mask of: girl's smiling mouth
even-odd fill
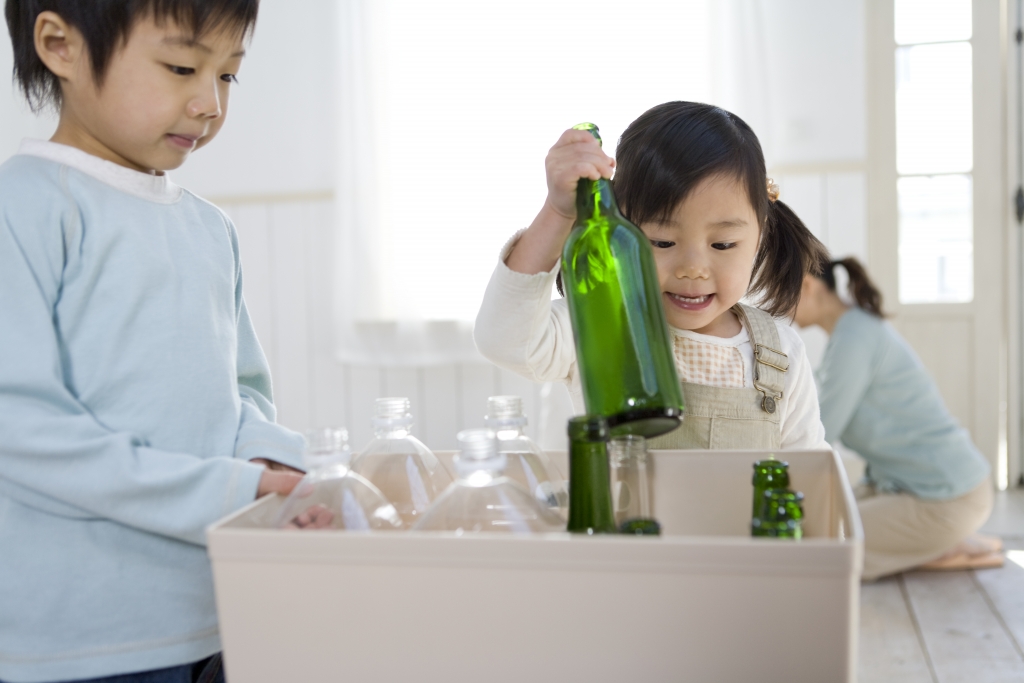
[[[666,298],[674,306],[681,309],[689,311],[698,311],[703,310],[709,306],[714,298],[714,294],[707,294],[690,297],[680,295],[669,292],[664,292]]]

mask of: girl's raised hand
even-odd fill
[[[554,146],[550,149],[545,162],[546,168],[548,192],[546,205],[556,213],[571,221],[575,220],[576,213],[575,200],[578,181],[582,178],[597,180],[601,178],[611,178],[615,163],[613,159],[605,154],[599,143],[589,131],[570,129],[564,132]]]
[[[603,152],[599,143],[588,131],[571,129],[564,132],[550,150],[545,160],[548,192],[544,205],[528,229],[524,232],[506,260],[506,264],[510,269],[521,273],[532,274],[550,271],[558,260],[576,216],[576,191],[578,182],[582,177],[594,180],[611,177],[615,164],[614,160]]]

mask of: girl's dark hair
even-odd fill
[[[834,261],[825,256],[819,263],[819,272],[814,274],[824,282],[830,291],[835,292],[837,286],[834,271],[835,266],[840,265],[845,269],[848,275],[848,291],[857,306],[867,312],[880,318],[886,317],[882,307],[882,294],[870,279],[864,267],[856,258],[850,257]]]
[[[634,223],[668,220],[678,204],[704,179],[716,175],[734,176],[743,184],[761,227],[760,243],[754,262],[749,293],[755,295],[761,308],[776,317],[790,313],[798,302],[804,272],[817,273],[822,258],[828,258],[826,249],[787,205],[769,198],[764,157],[757,137],[748,125],[736,115],[709,104],[678,101],[655,106],[630,124],[619,140],[616,155],[616,170],[613,187],[623,214]]]
[[[194,37],[199,37],[213,29],[226,28],[247,35],[256,23],[259,0],[6,0],[5,13],[14,53],[14,78],[34,111],[39,111],[49,105],[58,110],[62,102],[62,94],[58,78],[46,68],[36,52],[34,37],[36,19],[43,11],[53,11],[84,35],[95,81],[101,86],[111,58],[117,49],[124,45],[137,20],[150,14],[157,22],[171,21],[192,32]]]

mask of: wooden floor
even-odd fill
[[[902,683],[1024,683],[1024,488],[998,494],[993,515],[982,531],[1003,538],[1007,557],[1004,568],[961,572],[913,572],[861,586],[859,681],[865,683],[898,681]]]

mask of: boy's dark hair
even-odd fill
[[[827,255],[820,262],[817,277],[823,281],[831,292],[835,292],[837,287],[834,270],[837,265],[842,266],[848,273],[848,283],[847,288],[857,307],[879,318],[885,317],[882,307],[882,295],[869,277],[863,265],[855,257],[848,257],[833,262]]]
[[[150,14],[158,23],[169,20],[191,31],[198,38],[212,29],[227,28],[247,35],[254,26],[257,16],[259,0],[6,0],[5,13],[14,53],[14,77],[34,112],[51,105],[58,110],[62,102],[62,93],[59,80],[41,61],[35,49],[34,36],[36,19],[43,11],[53,11],[84,35],[95,81],[101,86],[112,55],[126,42],[137,20]]]
[[[764,157],[757,137],[744,121],[721,108],[705,104],[679,101],[656,105],[630,124],[619,140],[616,155],[616,171],[613,184],[620,209],[633,223],[668,220],[678,204],[705,178],[716,175],[734,176],[744,184],[761,228],[760,244],[754,261],[750,292],[759,296],[759,305],[773,316],[783,316],[794,310],[799,298],[803,275],[809,272],[818,275],[822,256],[827,259],[827,250],[787,205],[769,198]]]

